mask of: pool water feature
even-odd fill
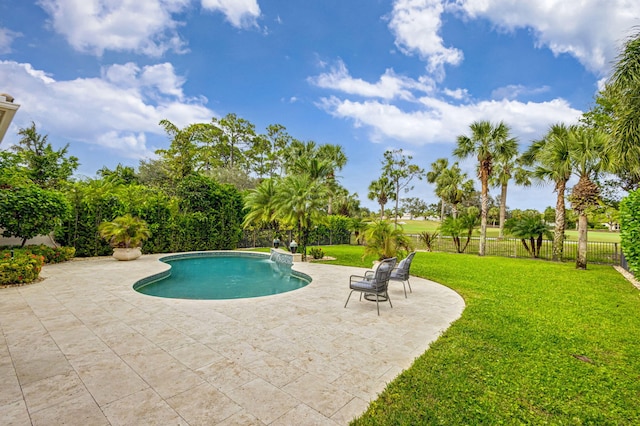
[[[290,263],[273,261],[269,254],[225,251],[226,252],[209,252],[189,253],[169,256],[159,259],[172,267],[169,271],[146,278],[134,284],[134,289],[143,294],[160,297],[186,299],[231,299],[259,297],[292,291],[308,285],[312,280],[309,276],[293,270]]]

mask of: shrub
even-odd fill
[[[630,271],[637,277],[640,275],[640,190],[631,193],[621,201],[620,206],[621,240],[621,244],[623,252],[628,262]]]
[[[15,251],[12,258],[11,252],[4,251],[0,259],[0,285],[13,284],[23,284],[32,282],[37,279],[44,263],[44,257],[36,254],[30,254],[25,251]]]
[[[28,253],[43,256],[45,264],[61,263],[67,261],[71,259],[75,256],[75,247],[51,247],[44,245],[31,245],[25,247],[25,252]]]
[[[322,249],[319,247],[314,247],[310,248],[310,254],[313,258],[314,259],[321,259],[324,257],[324,253]]]

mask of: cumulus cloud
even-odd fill
[[[20,114],[14,119],[14,124],[24,128],[31,121],[41,124],[46,131],[63,140],[100,145],[129,158],[145,158],[155,150],[145,145],[149,135],[164,135],[163,130],[158,124],[161,119],[168,119],[180,127],[196,122],[207,122],[215,114],[204,105],[205,99],[185,99],[181,88],[182,78],[174,74],[171,64],[162,64],[140,67],[132,63],[108,66],[103,69],[100,77],[69,80],[58,80],[41,70],[34,69],[31,65],[12,61],[0,61],[0,81],[8,82],[17,103],[21,104]]]
[[[347,68],[343,61],[338,60],[336,64],[332,67],[330,71],[308,79],[309,82],[319,87],[329,89],[336,90],[344,93],[366,97],[382,98],[388,100],[396,98],[406,100],[410,100],[414,99],[413,91],[428,93],[433,91],[434,87],[434,82],[427,77],[416,80],[403,76],[398,75],[391,69],[387,69],[377,83],[370,83],[361,79],[351,77]]]
[[[523,28],[532,28],[538,47],[548,47],[555,55],[566,53],[576,57],[587,69],[600,75],[607,74],[620,46],[634,26],[640,25],[640,2],[625,0],[583,0],[578,3],[560,0],[515,1],[510,0],[456,0],[452,7],[473,19],[481,18],[489,20],[498,27],[508,30]]]
[[[186,51],[186,43],[179,34],[178,29],[185,24],[175,19],[175,15],[184,11],[193,4],[194,0],[39,0],[39,5],[49,14],[51,27],[58,33],[64,36],[70,45],[76,50],[101,56],[106,50],[117,51],[127,51],[157,57],[170,50],[181,52]],[[260,14],[260,9],[256,0],[201,0],[202,9],[222,12],[231,24],[239,28],[254,26]]]
[[[226,17],[226,18],[234,27],[243,28],[257,26],[257,19],[261,13],[257,0],[202,0],[202,7],[209,10],[222,12]]]
[[[352,120],[357,128],[364,126],[371,130],[371,140],[378,141],[389,138],[419,146],[431,143],[453,143],[457,136],[467,131],[469,124],[478,120],[503,121],[511,126],[514,135],[526,141],[539,137],[546,132],[549,125],[556,122],[574,123],[580,117],[581,111],[571,108],[567,102],[561,99],[537,103],[506,100],[494,101],[484,101],[459,105],[454,105],[433,97],[425,97],[419,100],[423,108],[413,111],[405,111],[395,105],[375,100],[359,102],[341,99],[334,96],[322,98],[318,105],[334,117]]]
[[[397,0],[394,4],[389,21],[389,27],[395,36],[395,45],[406,54],[416,53],[428,62],[427,69],[437,77],[442,79],[445,65],[457,65],[464,59],[461,51],[452,47],[445,47],[444,42],[439,33],[442,24],[441,16],[444,11],[443,3],[439,0]]]
[[[0,54],[5,54],[11,52],[11,44],[15,38],[21,36],[21,33],[15,32],[6,28],[0,28]]]

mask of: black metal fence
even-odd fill
[[[620,243],[604,242],[587,242],[587,261],[591,263],[621,265],[622,255]],[[500,239],[487,237],[485,255],[524,258],[532,258],[531,254],[526,250],[520,239],[506,238]],[[439,236],[434,241],[431,247],[433,251],[454,253],[458,251],[451,236]],[[577,256],[578,245],[577,241],[564,241],[562,260],[568,261],[575,260]],[[537,258],[552,260],[552,241],[544,240]],[[478,253],[480,237],[471,237],[468,245],[463,252],[469,254]],[[410,235],[416,247],[422,249],[426,249],[425,244],[419,240],[418,235]],[[462,238],[462,247],[466,241],[466,238]]]
[[[317,230],[310,230],[309,237],[308,246],[323,245],[350,244],[350,233],[342,231],[333,231],[325,229]],[[261,230],[257,231],[243,231],[243,237],[239,243],[237,248],[245,248],[268,247],[272,246],[274,234],[273,230]],[[292,235],[293,231],[285,231],[280,233],[281,247],[288,247],[293,237]]]

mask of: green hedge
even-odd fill
[[[621,240],[622,249],[629,266],[630,271],[637,277],[640,275],[640,190],[631,193],[621,201],[620,206]]]

